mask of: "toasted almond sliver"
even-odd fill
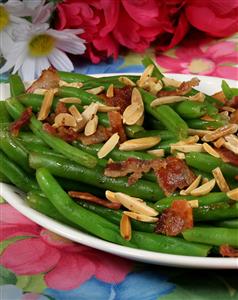
[[[158,211],[157,211],[153,208],[147,205],[142,199],[134,197],[132,197],[126,194],[117,192],[115,194],[116,198],[122,205],[128,209],[133,212],[139,213],[148,216],[154,217],[158,215]]]
[[[67,103],[71,103],[74,104],[72,103],[80,104],[81,102],[82,101],[78,98],[74,97],[67,97],[59,99],[60,102]]]
[[[124,211],[123,214],[124,214],[131,218],[139,221],[144,222],[154,223],[158,221],[158,218],[156,217],[147,216],[142,214],[137,213],[128,211]]]
[[[211,155],[217,158],[220,158],[220,156],[218,152],[214,149],[207,143],[203,143],[203,148],[205,151],[206,152]]]
[[[224,147],[236,154],[238,154],[238,137],[233,134],[225,136],[225,140],[228,141],[224,143]]]
[[[230,143],[229,142],[225,142],[223,146],[234,153],[234,154],[238,154],[238,148]]]
[[[78,122],[78,123],[82,121],[83,119],[82,115],[81,114],[78,110],[76,106],[74,105],[73,105],[68,108],[70,109],[68,109],[72,116],[75,118],[76,122]]]
[[[100,159],[104,157],[112,151],[115,147],[119,141],[120,137],[119,137],[118,133],[114,133],[104,144],[98,152],[97,155],[99,159],[100,157]]]
[[[153,107],[159,106],[160,105],[173,103],[180,102],[186,100],[186,97],[182,96],[164,96],[166,97],[161,97],[157,98],[151,102],[150,106]]]
[[[222,192],[228,192],[230,189],[224,177],[220,168],[218,167],[214,169],[213,168],[212,172],[217,184]]]
[[[175,144],[178,145],[183,145],[194,144],[198,142],[199,140],[199,136],[197,135],[193,135],[195,136],[191,136],[186,139],[180,141],[174,144],[175,146]]]
[[[98,103],[92,103],[82,112],[82,116],[86,121],[86,122],[90,120],[91,118],[92,120],[93,114],[94,116],[97,112],[98,108]]]
[[[217,140],[213,142],[213,143],[216,148],[218,148],[222,147],[225,142],[225,139],[222,137]]]
[[[182,159],[182,160],[186,158],[184,153],[182,152],[177,152],[176,154],[176,158],[181,159]]]
[[[128,106],[127,107],[123,113],[123,123],[127,125],[132,125],[136,124],[137,121],[143,116],[144,110],[143,106],[141,106],[137,104],[132,104]]]
[[[168,87],[166,86],[174,87],[178,88],[181,84],[182,83],[181,81],[177,81],[177,80],[165,77],[163,77],[162,80],[165,86]]]
[[[202,180],[202,184],[204,184],[208,182],[210,180],[208,178],[204,178],[203,176]]]
[[[118,80],[122,83],[129,86],[135,86],[136,85],[132,80],[127,77],[123,76],[120,76]]]
[[[161,81],[155,82],[151,79],[153,78],[149,78],[145,83],[145,84],[144,88],[149,89],[149,92],[155,96],[156,96],[159,91],[163,88],[163,85]]]
[[[195,129],[189,128],[188,130],[188,134],[191,135],[199,135],[197,136],[202,137],[206,135],[207,134],[212,134],[213,131],[209,130],[205,130]]]
[[[196,144],[180,145],[172,144],[170,145],[170,149],[171,153],[175,152],[176,151],[185,152],[183,153],[198,152],[203,152],[203,148],[202,144],[197,144],[196,142]]]
[[[188,100],[193,101],[200,102],[204,102],[205,98],[205,95],[203,93],[199,92],[195,94],[196,95],[190,96],[188,98]]]
[[[55,93],[54,89],[50,89],[46,91],[44,97],[37,119],[41,121],[46,119],[50,112],[51,107],[53,102],[54,94]]]
[[[122,214],[121,220],[120,223],[120,233],[121,235],[124,239],[129,241],[131,238],[132,234],[130,218],[125,214]]]
[[[159,143],[161,139],[159,138],[161,137],[147,137],[135,139],[133,139],[123,142],[125,143],[120,144],[119,149],[123,151],[138,150],[145,150],[151,148]]]
[[[144,113],[138,120],[135,124],[136,125],[142,126],[144,122]]]
[[[34,94],[43,95],[44,95],[47,90],[48,89],[38,88],[34,90]]]
[[[188,202],[192,208],[198,208],[199,206],[199,201],[196,199],[192,200],[188,201]]]
[[[214,187],[216,183],[215,179],[213,179],[195,189],[190,192],[191,195],[194,196],[202,196],[207,194],[212,191],[212,190]]]
[[[180,191],[180,195],[188,195],[190,194],[192,190],[196,189],[199,185],[202,177],[200,174],[190,185],[187,189],[183,190]]]
[[[62,126],[76,127],[77,124],[75,119],[71,114],[67,113],[61,113],[59,114],[55,117],[53,127],[57,127],[55,128]]]
[[[235,133],[238,129],[238,124],[229,124],[227,125],[226,125],[217,129],[211,133],[209,134],[204,135],[202,139],[203,141],[208,142],[213,141],[221,137],[231,134]]]
[[[120,109],[119,105],[118,107],[103,105],[105,104],[98,103],[98,112],[105,112],[116,111],[120,110]]]
[[[98,124],[98,116],[96,115],[94,115],[92,119],[88,121],[85,127],[84,132],[85,136],[89,136],[94,134],[96,132]]]
[[[236,189],[231,190],[226,193],[229,198],[235,201],[238,201],[238,188],[234,188]]]
[[[110,98],[114,96],[114,85],[112,84],[110,84],[107,90],[106,95],[106,96]]]
[[[69,87],[80,88],[84,85],[83,84],[82,82],[73,82],[69,83],[65,81],[61,80],[59,81],[59,85],[60,87],[64,86]]]
[[[144,105],[142,97],[140,92],[137,88],[133,88],[131,98],[131,102],[132,104],[136,104],[140,106],[144,107]]]
[[[235,108],[227,106],[222,106],[221,109],[229,112],[234,112],[237,110]]]
[[[215,121],[213,117],[212,119],[212,117],[208,115],[205,115],[203,116],[199,119],[206,121]]]
[[[120,203],[120,201],[118,201],[116,197],[114,192],[107,190],[106,189],[105,195],[108,200],[112,202]]]
[[[151,77],[152,74],[154,69],[154,65],[153,64],[149,64],[151,65],[148,65],[142,74],[138,82],[139,82],[139,86],[143,86],[144,82],[150,77]]]
[[[104,89],[104,87],[102,86],[98,86],[100,87],[96,87],[91,89],[86,90],[87,93],[88,91],[88,93],[96,95],[101,93]]]
[[[154,155],[157,157],[164,157],[165,153],[164,149],[156,149],[152,150],[148,150],[147,153]]]

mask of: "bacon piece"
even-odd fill
[[[229,102],[228,100],[226,104],[234,108],[237,108],[238,110],[238,96],[234,96]]]
[[[197,78],[192,78],[191,80],[184,82],[182,82],[180,86],[177,89],[169,91],[162,90],[157,93],[157,96],[160,97],[166,96],[181,95],[185,95],[189,92],[191,91],[192,87],[199,85],[200,80]]]
[[[166,197],[172,194],[177,188],[182,189],[186,188],[187,187],[194,181],[196,177],[183,160],[170,156],[165,159],[166,163],[165,167],[159,168],[156,172],[157,180],[159,184],[165,193]]]
[[[59,101],[56,106],[55,111],[55,115],[57,115],[61,113],[68,113],[68,109],[65,104],[65,103]]]
[[[219,154],[221,158],[224,162],[229,163],[233,165],[238,166],[238,155],[234,153],[228,149],[224,148],[226,147],[222,147],[220,148],[216,148],[216,150]]]
[[[107,140],[111,137],[112,133],[110,128],[106,128],[101,126],[98,126],[97,130],[93,135],[87,136],[86,136],[82,133],[78,134],[78,138],[77,139],[81,141],[84,145],[89,145],[94,144],[101,143]]]
[[[95,203],[108,208],[116,210],[120,209],[121,205],[119,202],[110,202],[104,199],[102,199],[90,193],[84,192],[73,191],[69,191],[68,193],[70,197],[78,199],[83,200],[90,202]]]
[[[108,115],[111,127],[112,133],[118,133],[120,137],[120,142],[122,143],[127,140],[126,134],[123,126],[121,114],[119,112],[115,111],[110,111],[112,112],[108,112]]]
[[[76,140],[78,140],[78,133],[73,130],[72,128],[68,127],[60,126],[62,127],[55,128],[51,125],[48,123],[44,123],[43,126],[43,130],[50,134],[58,137],[62,139],[67,142],[72,142]]]
[[[238,249],[236,249],[232,247],[227,244],[224,244],[220,246],[219,249],[219,253],[224,257],[238,257]]]
[[[45,89],[57,88],[59,85],[60,78],[56,70],[51,67],[49,69],[43,70],[41,76],[35,81],[33,83],[27,90],[28,93],[33,93],[36,89],[40,88]]]
[[[238,109],[237,107],[236,111],[231,114],[230,119],[230,123],[237,124],[238,124]]]
[[[128,86],[126,86],[122,88],[114,88],[114,96],[109,98],[110,97],[106,97],[106,95],[101,96],[104,100],[107,105],[109,106],[120,107],[120,112],[122,115],[127,106],[131,104],[131,101],[132,87]]]
[[[10,131],[13,136],[18,136],[18,135],[20,131],[23,126],[27,125],[32,115],[32,107],[29,107],[24,110],[19,119],[18,119],[12,123],[11,123],[10,127]]]
[[[104,172],[104,175],[110,177],[120,177],[125,176],[129,174],[131,174],[128,179],[128,184],[131,185],[133,184],[142,177],[143,173],[147,173],[148,172],[152,169],[157,170],[157,169],[162,167],[165,163],[164,161],[160,159],[148,160],[143,160],[131,157],[132,158],[128,158],[126,161],[120,162],[116,162],[108,163],[106,168]]]
[[[193,217],[192,208],[186,200],[174,200],[170,208],[166,209],[161,215],[158,220],[155,232],[164,234],[168,236],[176,236],[186,229],[192,228],[193,226]]]

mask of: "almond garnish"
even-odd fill
[[[231,134],[235,133],[238,129],[238,125],[236,124],[229,124],[224,126],[223,126],[217,129],[211,133],[204,135],[202,139],[203,141],[208,142],[213,141],[221,137]]]
[[[120,137],[119,137],[118,133],[114,133],[104,144],[98,152],[97,155],[99,159],[100,157],[100,159],[104,157],[112,151],[115,147],[119,141]]]
[[[52,126],[56,128],[60,127],[61,126],[77,127],[76,126],[77,124],[75,119],[71,114],[67,113],[61,113],[57,115],[54,120],[54,124]]]
[[[71,82],[71,83],[61,80],[59,82],[59,86],[62,87],[62,86],[69,87],[80,88],[84,85],[83,84],[82,82]]]
[[[144,84],[149,77],[151,77],[152,74],[154,69],[154,65],[152,64],[148,66],[147,67],[142,74],[140,78],[137,82],[137,84],[139,87],[143,87]]]
[[[188,134],[191,135],[199,135],[197,136],[202,137],[208,134],[212,134],[213,131],[209,130],[205,130],[195,129],[189,128],[188,130]]]
[[[143,116],[144,110],[142,106],[136,104],[132,104],[128,106],[127,107],[123,113],[123,123],[127,125],[132,125],[136,124],[141,117]]]
[[[113,202],[120,203],[117,199],[114,192],[107,190],[106,189],[105,194],[106,198],[110,201]]]
[[[97,112],[98,108],[98,103],[91,103],[82,113],[82,115],[86,122],[90,120],[91,118],[92,120],[93,114],[94,116]]]
[[[196,199],[188,201],[189,205],[193,208],[198,208],[199,206],[199,201]]]
[[[217,158],[220,158],[220,156],[218,152],[214,149],[207,143],[203,143],[203,148],[205,151],[206,152],[211,155]]]
[[[238,188],[235,188],[235,189],[228,191],[226,194],[229,198],[235,201],[238,201]]]
[[[94,115],[92,119],[88,121],[85,127],[84,132],[85,136],[89,136],[95,133],[97,129],[98,123],[98,116],[96,115]]]
[[[226,143],[225,141],[224,146],[224,147],[236,154],[238,154],[238,137],[233,134],[225,136]]]
[[[183,153],[197,152],[201,152],[205,151],[203,150],[203,146],[204,145],[200,144],[194,143],[196,144],[188,144],[182,145],[172,144],[170,145],[170,149],[171,153],[175,152],[176,151],[185,152]]]
[[[98,103],[98,112],[104,112],[119,111],[120,109],[119,105],[118,107],[103,105],[105,104]]]
[[[74,105],[73,105],[68,108],[70,109],[68,109],[71,114],[75,119],[77,123],[81,122],[83,119],[82,115],[81,114],[78,110],[76,106]]]
[[[161,137],[145,137],[143,138],[133,139],[123,142],[125,143],[120,144],[119,149],[123,151],[138,150],[145,150],[151,148],[159,143],[161,139],[159,138]]]
[[[174,87],[178,88],[181,84],[183,82],[177,81],[177,80],[165,77],[163,77],[162,80],[165,86],[168,87],[168,86],[170,87]]]
[[[177,158],[180,159],[185,159],[186,158],[184,153],[182,152],[177,152],[176,155]]]
[[[38,88],[34,90],[34,94],[43,95],[44,95],[47,90],[48,89]]]
[[[144,105],[142,97],[140,92],[137,88],[133,88],[131,98],[131,102],[132,104],[136,104],[140,106],[144,107]]]
[[[150,106],[153,107],[159,106],[160,105],[173,103],[180,102],[186,100],[186,97],[182,96],[164,96],[166,97],[161,97],[157,98],[151,102]]]
[[[142,199],[130,196],[126,194],[117,192],[115,194],[116,199],[125,207],[131,211],[149,216],[154,217],[158,215],[158,211],[157,211],[153,208],[147,205]]]
[[[67,103],[71,103],[74,104],[72,103],[79,104],[81,103],[81,100],[78,98],[74,97],[67,97],[59,99],[60,102]]]
[[[190,192],[191,195],[194,196],[202,196],[207,194],[211,192],[214,187],[216,183],[215,179],[213,179],[195,189]]]
[[[213,117],[212,119],[212,117],[208,115],[205,115],[203,116],[199,119],[206,121],[215,121]]]
[[[106,96],[110,98],[114,96],[114,85],[112,84],[110,84],[107,90],[106,95]]]
[[[213,143],[216,148],[218,148],[222,147],[225,142],[225,139],[222,137],[217,140],[213,142]]]
[[[103,90],[104,92],[104,87],[102,86],[98,86],[100,87],[96,87],[91,89],[89,89],[85,91],[91,94],[97,95],[100,94]]]
[[[148,150],[147,153],[154,155],[157,157],[164,157],[165,153],[164,149],[156,149],[152,150]]]
[[[236,111],[236,109],[232,107],[228,106],[222,106],[221,109],[225,111],[231,112],[232,113]]]
[[[197,135],[193,135],[195,136],[191,136],[186,139],[180,141],[174,144],[175,145],[183,145],[194,144],[198,142],[199,140],[199,136]]]
[[[124,214],[131,218],[139,221],[144,222],[154,223],[158,221],[158,218],[156,217],[147,216],[142,214],[137,213],[128,211],[124,211],[123,214]]]
[[[180,191],[180,195],[188,195],[190,194],[192,190],[196,189],[199,185],[202,177],[200,174],[191,184],[187,189],[183,190]]]
[[[201,92],[196,93],[195,95],[191,96],[188,97],[188,100],[193,101],[200,102],[204,102],[205,98],[205,95]]]
[[[132,234],[130,218],[127,215],[123,214],[122,215],[120,223],[120,233],[123,238],[128,241],[131,239]]]
[[[120,76],[118,80],[122,83],[129,86],[135,86],[136,85],[132,80],[127,77],[123,76]]]
[[[230,189],[224,177],[220,168],[218,167],[214,169],[213,168],[212,173],[215,179],[217,184],[222,192],[228,192]]]
[[[136,125],[142,126],[144,122],[144,113],[135,124]]]
[[[54,89],[50,89],[46,91],[44,97],[37,119],[41,121],[46,119],[48,116],[50,112],[51,107],[52,105],[55,92]]]
[[[159,91],[163,88],[163,85],[161,81],[155,82],[154,83],[151,79],[153,78],[151,78],[147,80],[148,82],[148,86],[149,92],[155,96],[156,96]]]

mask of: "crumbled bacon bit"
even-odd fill
[[[157,170],[163,166],[165,162],[160,159],[148,160],[143,160],[131,157],[132,158],[128,158],[126,161],[120,162],[116,162],[108,163],[106,168],[104,172],[105,176],[114,177],[118,177],[125,176],[129,174],[131,174],[128,179],[128,184],[130,185],[134,184],[137,180],[141,178],[143,174],[148,172],[152,169]]]
[[[65,104],[65,103],[59,101],[56,106],[55,111],[55,115],[57,115],[61,113],[68,113],[68,109]]]
[[[20,131],[23,126],[27,125],[32,115],[32,107],[29,107],[25,109],[21,115],[20,118],[13,122],[10,126],[10,131],[13,136],[18,136],[18,135]]]
[[[189,186],[196,178],[195,174],[191,171],[184,161],[175,157],[170,156],[165,159],[166,163],[166,165],[156,171],[157,180],[159,184],[165,193],[166,197],[172,194],[177,188],[182,189],[183,189]]]
[[[230,123],[237,124],[238,124],[238,109],[237,107],[236,111],[231,114],[230,119]]]
[[[55,128],[48,123],[44,123],[42,127],[44,131],[45,131],[49,134],[56,136],[57,136],[57,132],[56,128]]]
[[[111,127],[112,133],[118,133],[120,137],[120,142],[122,143],[127,140],[126,134],[123,126],[121,114],[119,112],[115,111],[110,111],[112,112],[108,112],[108,115]]]
[[[227,244],[222,244],[224,245],[221,245],[219,249],[219,253],[224,257],[238,257],[238,249],[236,249],[232,247]]]
[[[109,202],[108,200],[102,199],[90,193],[84,192],[73,191],[69,191],[68,193],[70,197],[78,199],[83,200],[101,205],[102,206],[112,209],[117,210],[121,207],[121,204],[116,202]]]
[[[86,136],[82,133],[78,134],[78,140],[80,140],[84,145],[88,145],[101,143],[107,140],[111,137],[112,133],[110,129],[111,128],[107,128],[100,126],[98,126],[97,130],[93,135],[87,136]]]
[[[62,127],[55,128],[48,123],[44,123],[43,126],[43,130],[50,134],[58,137],[62,139],[67,142],[72,142],[78,139],[79,134],[72,129],[73,128],[68,127],[60,126]]]
[[[59,85],[60,78],[56,70],[51,67],[49,69],[43,70],[41,76],[35,81],[33,83],[27,90],[28,93],[32,93],[37,89],[46,89],[57,88]]]
[[[186,200],[174,200],[170,208],[166,209],[159,217],[156,228],[155,232],[164,234],[168,236],[176,236],[186,229],[192,228],[193,226],[193,217],[192,208]]]
[[[232,164],[236,166],[238,166],[238,155],[229,150],[224,147],[220,147],[222,148],[216,149],[216,150],[219,154],[221,158],[224,162]]]
[[[238,96],[234,96],[232,99],[232,100],[229,101],[225,104],[227,104],[232,107],[235,108],[237,108],[238,110]]]

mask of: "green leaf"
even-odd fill
[[[12,285],[16,284],[17,279],[14,273],[0,265],[0,287],[1,285],[10,284],[14,284]]]
[[[233,97],[233,92],[231,88],[229,86],[225,80],[222,80],[222,85],[221,83],[222,90],[228,100],[231,100]]]
[[[18,276],[16,285],[20,288],[25,292],[42,293],[45,288],[47,288],[47,286],[45,283],[44,278],[44,274],[36,274],[38,275],[24,276]]]

